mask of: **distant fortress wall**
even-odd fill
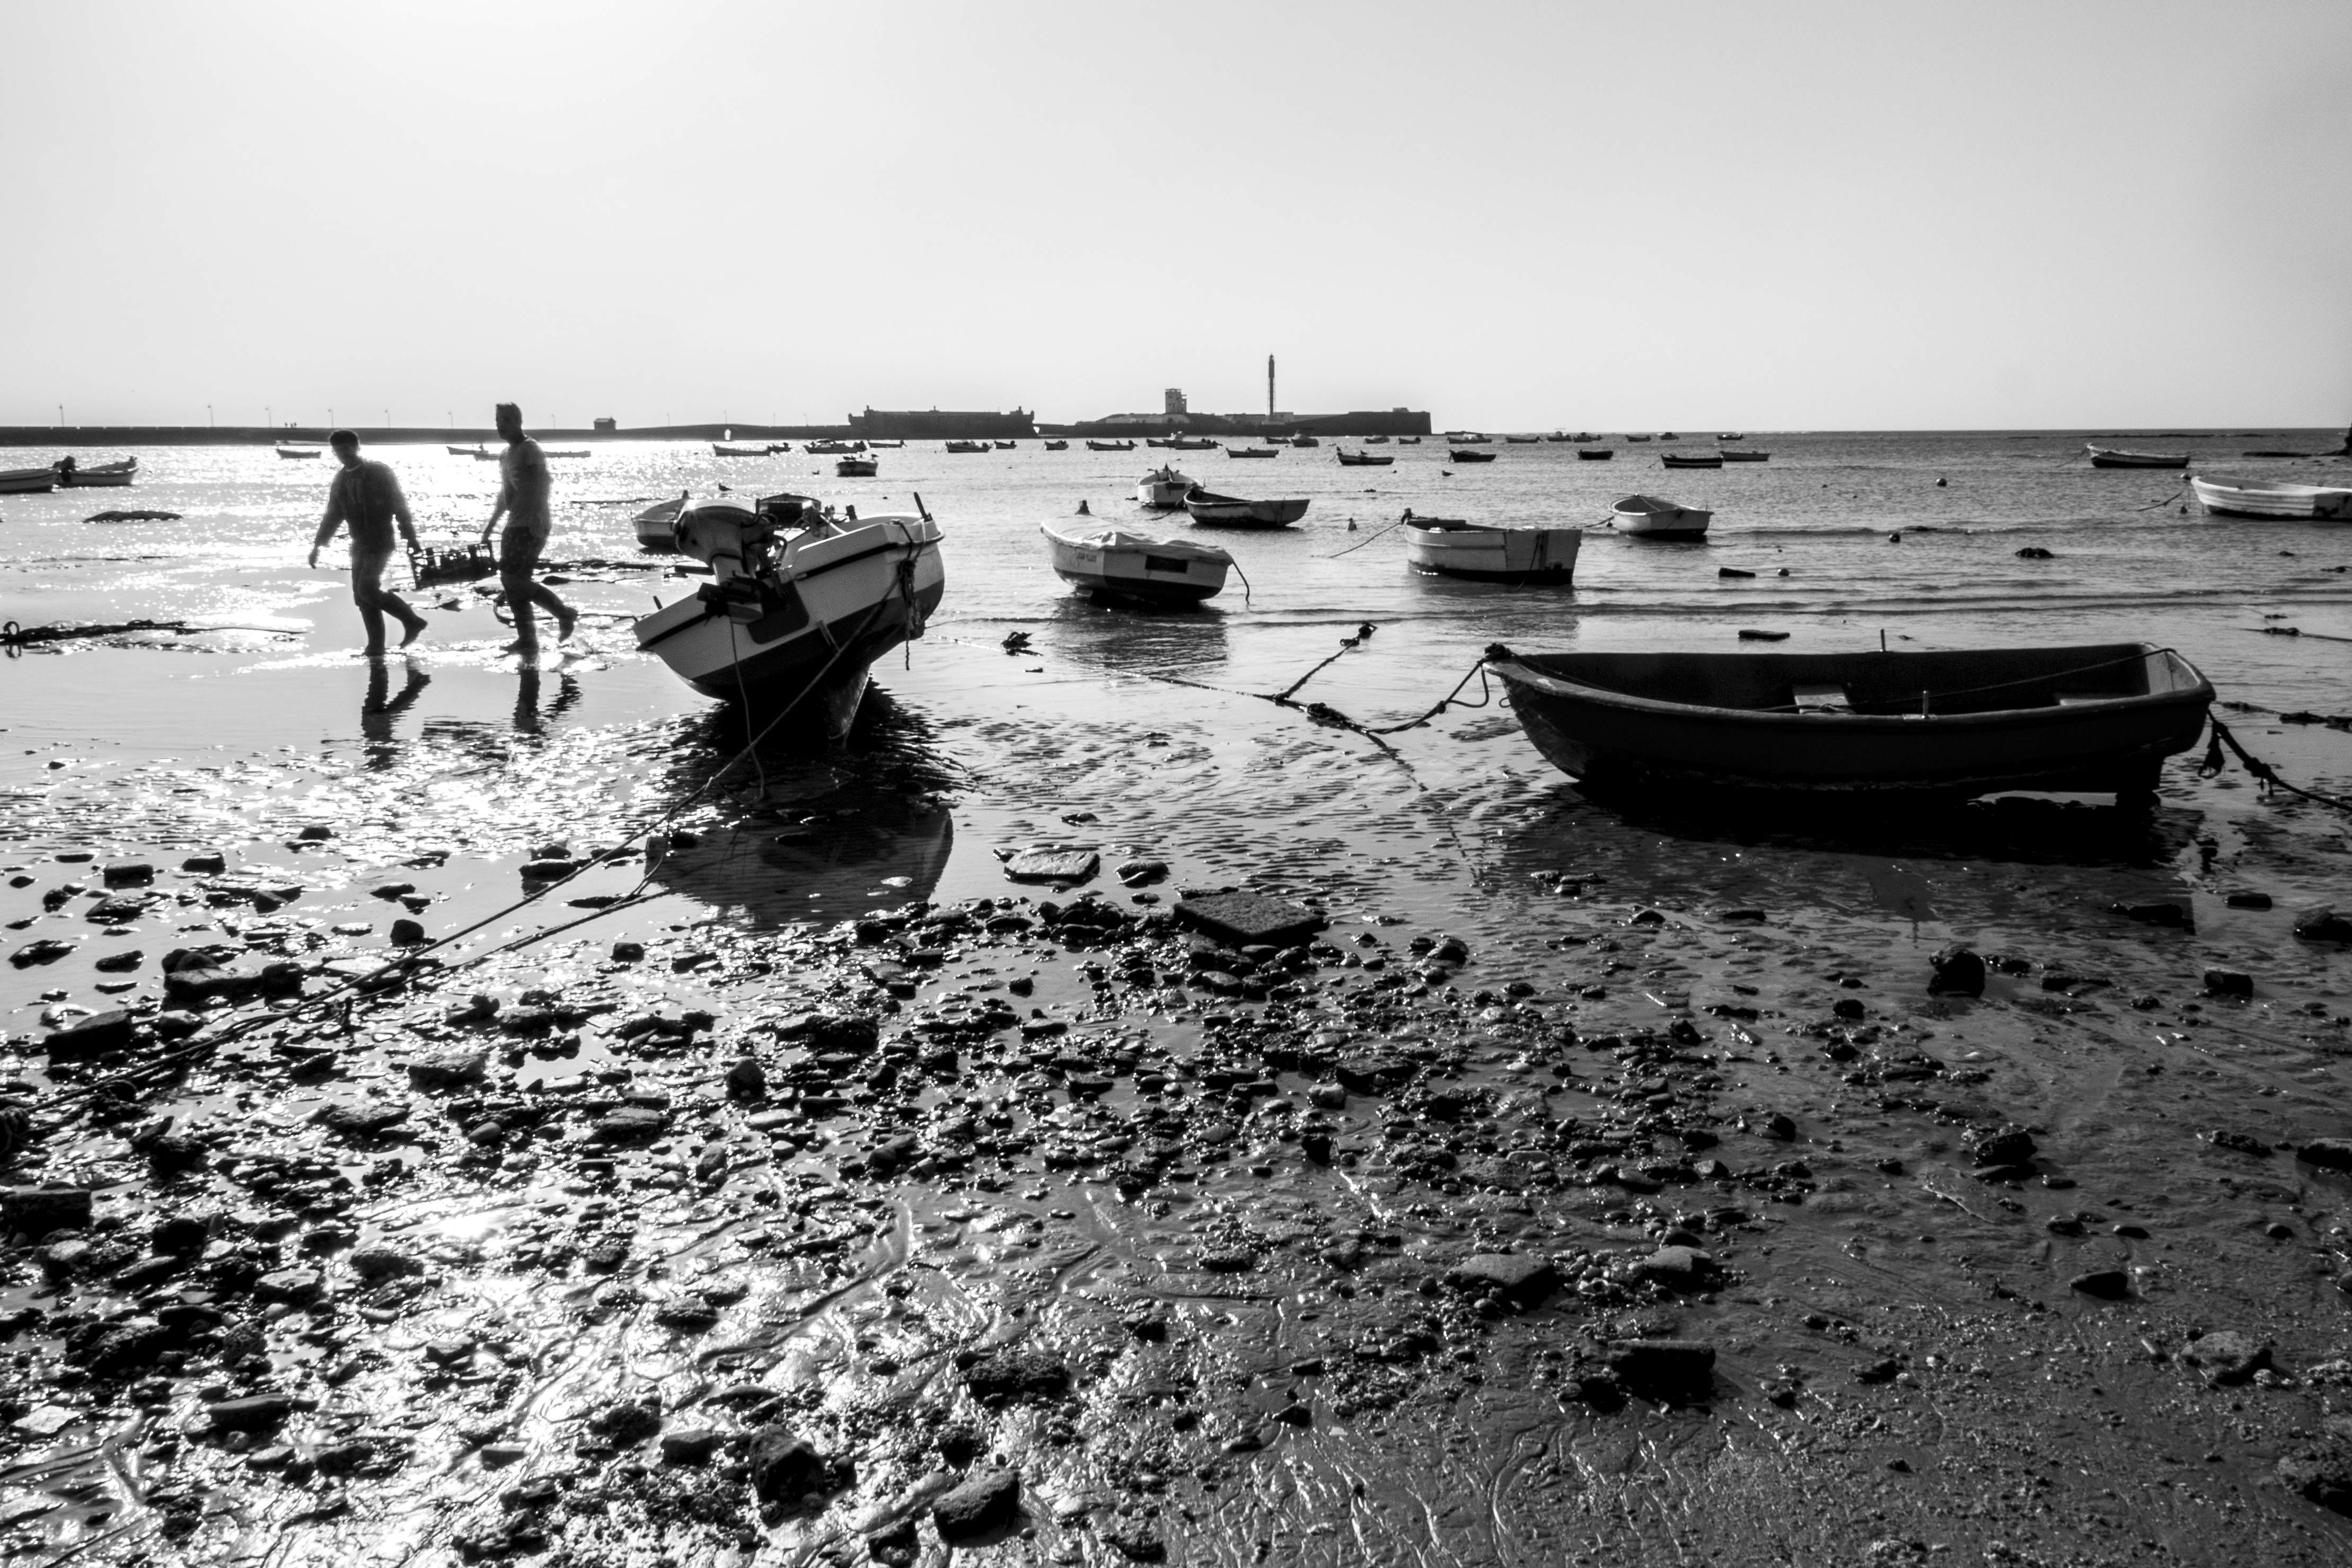
[[[998,439],[1033,437],[1039,432],[1031,413],[1017,407],[1009,413],[992,411],[904,411],[877,410],[869,406],[863,413],[847,416],[851,429],[860,437],[887,439]]]
[[[1192,412],[1179,416],[1142,413],[1114,415],[1077,424],[1038,426],[1040,434],[1061,437],[1126,437],[1165,435],[1174,430],[1192,436],[1286,434],[1313,434],[1320,436],[1426,436],[1433,431],[1429,413],[1398,408],[1385,411],[1358,411],[1338,414],[1219,415]]]
[[[0,426],[0,447],[108,448],[144,447],[192,447],[219,445],[322,444],[335,426],[314,425],[280,426]],[[852,437],[858,433],[847,425],[769,425],[723,421],[637,428],[569,428],[527,426],[528,433],[543,443],[580,444],[621,440],[747,441]],[[364,444],[484,444],[501,440],[494,427],[383,427],[349,425]]]

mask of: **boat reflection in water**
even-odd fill
[[[927,726],[879,690],[872,690],[846,742],[814,754],[807,745],[762,744],[756,770],[748,759],[729,770],[711,794],[721,801],[722,825],[675,836],[647,869],[655,884],[716,908],[740,912],[761,925],[837,921],[930,897],[944,872],[953,843],[953,814],[943,793],[953,779],[931,744]],[[739,711],[723,708],[688,721],[669,786],[684,799],[740,752],[747,739]]]

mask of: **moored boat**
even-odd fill
[[[1300,434],[1291,437],[1288,445],[1299,448],[1316,448],[1320,447],[1320,439],[1311,435]]]
[[[1737,442],[1743,441],[1747,438],[1744,433],[1735,432],[1728,433],[1718,433],[1717,439],[1722,442]]]
[[[1145,507],[1159,510],[1175,510],[1182,507],[1186,498],[1196,487],[1194,481],[1171,467],[1164,465],[1142,477],[1135,492],[1135,500]]]
[[[322,455],[323,447],[312,446],[307,447],[280,444],[276,447],[277,455],[281,458],[296,459],[317,458]]]
[[[1410,436],[1408,437],[1398,437],[1396,440],[1398,445],[1422,445],[1423,437],[1418,436]]]
[[[1066,439],[1045,440],[1042,444],[1043,449],[1050,451],[1063,451],[1067,449],[1069,444]]]
[[[2196,744],[2214,689],[2179,653],[2144,642],[2047,647],[1810,654],[1668,652],[1519,656],[1499,649],[1488,665],[1510,690],[1513,709],[1538,749],[1566,773],[1589,784],[1786,794],[1967,796],[2007,790],[2099,791],[2143,798],[2154,788],[2163,759]]]
[[[1088,450],[1105,452],[1123,452],[1136,450],[1136,443],[1131,440],[1107,441],[1089,439],[1085,443]],[[950,450],[957,449],[957,444],[950,443]]]
[[[1587,461],[1613,459],[1613,448],[1601,447],[1580,447],[1577,451],[1578,459]]]
[[[873,478],[878,474],[878,459],[872,457],[852,454],[843,456],[836,460],[835,467],[836,478]]]
[[[1539,444],[1545,437],[1536,435],[1524,436],[1506,435],[1504,440],[1506,444],[1523,445]]]
[[[1224,449],[1228,458],[1241,459],[1262,458],[1272,458],[1279,456],[1282,448],[1278,447],[1229,447]]]
[[[1721,454],[1707,455],[1696,454],[1681,455],[1661,453],[1661,467],[1668,468],[1720,468],[1725,459]]]
[[[656,503],[637,513],[632,520],[633,533],[640,549],[649,552],[674,553],[677,548],[674,532],[674,523],[687,499],[683,493],[680,498]]]
[[[834,455],[865,451],[867,444],[862,439],[822,438],[807,442],[803,449],[811,455]]]
[[[1362,445],[1366,446],[1389,444],[1391,440],[1390,437],[1383,435],[1374,435],[1363,438]]]
[[[1000,450],[1014,449],[1017,446],[1016,440],[994,440],[992,444],[994,448]]]
[[[1164,540],[1114,528],[1086,534],[1065,532],[1050,525],[1040,525],[1054,568],[1059,576],[1100,598],[1118,598],[1153,604],[1196,604],[1218,594],[1223,586],[1234,558],[1221,548],[1181,540]]]
[[[1496,460],[1497,454],[1464,448],[1453,448],[1449,450],[1450,460],[1465,464],[1491,462]]]
[[[1401,521],[1404,524],[1408,563],[1417,571],[1475,580],[1524,584],[1571,582],[1582,536],[1580,529],[1498,528],[1456,520],[1417,517],[1408,509]]]
[[[2190,457],[2188,453],[2168,454],[2106,448],[2085,442],[2085,449],[2093,467],[2102,468],[2182,469],[2189,466]]]
[[[1213,439],[1206,437],[1193,437],[1178,436],[1171,437],[1166,444],[1172,450],[1206,450],[1213,448],[1220,444]]]
[[[61,460],[57,468],[58,485],[68,488],[88,488],[125,487],[134,484],[139,466],[137,457],[131,456],[110,463],[85,466],[73,459]]]
[[[1618,531],[1631,535],[1661,539],[1696,539],[1705,536],[1714,513],[1710,510],[1688,508],[1658,497],[1638,494],[1622,499],[1612,506],[1612,524]]]
[[[0,494],[47,493],[56,489],[58,475],[55,467],[46,467],[0,471]]]
[[[767,446],[733,446],[714,442],[711,447],[713,455],[719,458],[765,458],[772,455]]]
[[[1638,435],[1629,434],[1623,438],[1629,443],[1642,444],[1651,442],[1654,437],[1649,435]]]
[[[945,451],[950,454],[968,455],[988,452],[993,449],[986,441],[954,440],[945,443]]]
[[[713,581],[634,624],[639,647],[660,658],[696,690],[725,700],[739,700],[804,735],[838,738],[847,732],[867,685],[869,668],[876,658],[921,633],[945,590],[940,529],[926,512],[858,519],[854,509],[837,517],[811,498],[785,495],[750,500],[723,495],[682,505],[672,528],[678,551],[710,566]]]
[[[2352,520],[2352,489],[2236,477],[2209,478],[2192,475],[2189,487],[2210,514],[2244,518],[2294,520]]]
[[[1473,430],[1469,431],[1450,431],[1445,433],[1445,438],[1450,446],[1458,447],[1493,444],[1493,436]]]
[[[1771,455],[1769,451],[1747,450],[1724,450],[1717,453],[1723,462],[1768,462]]]
[[[1204,525],[1256,528],[1284,528],[1302,518],[1309,507],[1307,498],[1246,500],[1214,494],[1196,486],[1184,500],[1185,509],[1194,521]]]
[[[1375,454],[1360,451],[1351,453],[1343,447],[1335,448],[1337,459],[1340,466],[1359,467],[1367,466],[1390,466],[1393,464],[1393,455]]]

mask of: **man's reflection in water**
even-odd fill
[[[577,680],[567,672],[558,671],[558,692],[542,713],[540,708],[542,672],[526,660],[520,670],[517,699],[512,721],[516,732],[535,736],[542,733],[546,724],[558,720],[580,701],[583,692]]]
[[[399,752],[393,731],[397,717],[415,703],[431,680],[416,658],[404,659],[404,685],[397,697],[390,696],[388,659],[379,657],[370,660],[368,687],[360,715],[368,769],[379,771],[392,766]]]

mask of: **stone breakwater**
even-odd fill
[[[2279,1136],[2261,1083],[2198,1064],[2261,1057],[2288,1073],[2342,1055],[2347,1021],[2319,1003],[2283,1022],[2222,970],[2185,989],[2162,963],[2099,972],[1962,944],[1880,973],[1759,908],[1609,904],[1602,872],[1547,872],[1541,892],[1583,915],[1501,952],[1391,915],[1335,922],[1317,902],[1171,883],[1163,861],[1123,862],[1119,892],[1026,890],[768,931],[690,920],[638,941],[567,937],[387,982],[299,914],[305,879],[161,853],[17,873],[40,905],[6,956],[33,978],[89,940],[109,985],[161,987],[122,1012],[55,1012],[33,1075],[5,1087],[4,1527],[46,1548],[232,1556],[273,1539],[578,1563],[786,1560],[911,1564],[941,1542],[1022,1561],[1646,1561],[1718,1543],[1744,1560],[1926,1562],[1956,1546],[1998,1563],[2127,1561],[2150,1540],[2193,1560],[2340,1561],[2352,1500],[2352,1348],[2346,1205],[2352,1143]],[[1012,875],[1092,879],[1092,858],[1006,854]],[[174,912],[222,922],[152,958],[141,935]],[[2118,1018],[2164,1023],[2154,1047],[2108,1048]],[[415,917],[430,900],[399,877],[373,891]],[[525,874],[579,858],[551,842]]]

